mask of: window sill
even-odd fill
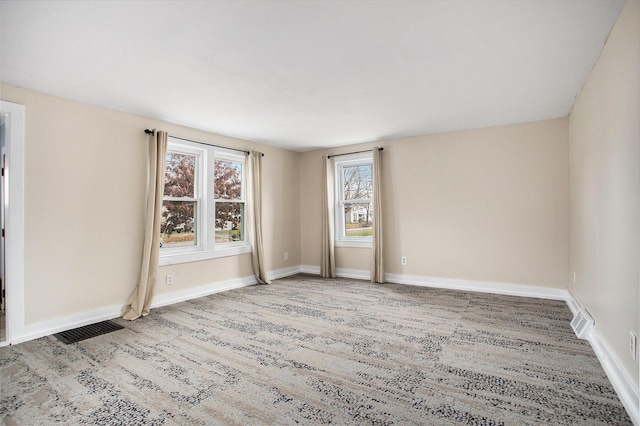
[[[340,240],[335,242],[335,247],[361,248],[372,248],[372,242],[371,240],[365,241],[367,240],[356,240],[352,241],[344,240]]]
[[[185,253],[160,255],[159,262],[159,266],[164,266],[199,261],[234,256],[244,254],[251,253],[251,245],[244,245],[238,246],[215,250],[203,251],[197,251]]]

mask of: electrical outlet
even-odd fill
[[[284,255],[284,260],[288,260],[289,258],[288,252],[285,252]]]
[[[166,277],[166,284],[168,285],[172,285],[173,283],[173,275],[171,274],[167,274]]]
[[[633,360],[635,361],[637,357],[637,338],[635,334],[631,331],[629,333],[630,340],[629,338],[629,346],[630,354]]]
[[[401,259],[401,265],[407,265],[408,261],[407,256],[402,256]]]

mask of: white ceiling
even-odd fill
[[[298,151],[413,135],[427,134],[567,116],[600,53],[610,30],[624,4],[624,0],[483,0],[359,1],[1,1],[0,78],[2,82],[88,103]]]

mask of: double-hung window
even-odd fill
[[[336,246],[357,247],[371,247],[373,230],[373,192],[372,169],[372,153],[361,153],[346,156],[334,157],[335,171],[335,182],[336,198],[335,214]]]
[[[165,174],[165,185],[162,209],[160,265],[208,259],[250,252],[251,248],[245,233],[245,202],[246,196],[245,173],[246,157],[243,153],[225,149],[169,137]]]

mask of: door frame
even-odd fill
[[[0,342],[0,346],[16,343],[25,332],[24,255],[24,226],[25,134],[25,106],[18,104],[4,101],[0,101],[0,113],[6,114],[5,130],[7,139],[6,150],[5,178],[7,191],[5,196],[8,201],[5,213],[5,251],[6,261],[5,265],[6,311],[6,341]]]

